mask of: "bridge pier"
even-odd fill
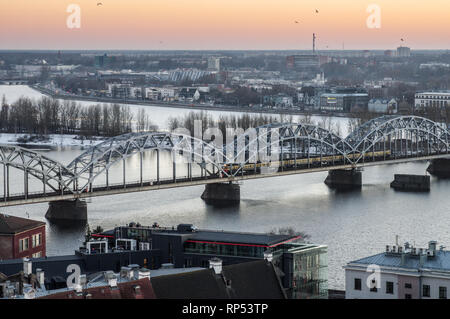
[[[446,158],[442,158],[440,159],[436,159],[432,160],[427,170],[431,175],[436,176],[440,178],[450,178],[450,159]]]
[[[73,224],[71,223],[83,224],[87,222],[87,206],[86,202],[82,200],[77,199],[75,200],[66,200],[49,202],[49,207],[45,216],[50,222],[57,224]]]
[[[345,190],[361,188],[362,184],[362,175],[361,171],[357,171],[356,169],[351,169],[347,170],[343,169],[337,170],[330,170],[326,179],[324,182],[331,188],[339,190]]]
[[[207,204],[215,206],[229,206],[239,204],[240,200],[240,186],[235,183],[230,182],[228,183],[221,183],[205,184],[205,190],[201,196],[201,197]]]
[[[399,190],[407,191],[426,192],[430,191],[430,176],[424,175],[417,175],[399,174],[395,174],[394,181],[390,183],[390,187]]]

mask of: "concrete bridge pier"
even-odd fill
[[[436,159],[432,160],[427,170],[431,175],[441,178],[450,178],[450,159],[446,158],[442,158],[440,159]]]
[[[86,202],[82,200],[77,199],[75,200],[66,200],[49,202],[49,207],[46,213],[45,217],[51,222],[56,224],[60,224],[69,225],[74,223],[77,224],[85,224],[87,221],[87,206]]]
[[[356,189],[361,188],[362,184],[362,172],[355,169],[348,169],[350,170],[342,169],[337,170],[333,170],[329,171],[328,175],[325,181],[325,184],[334,189],[341,190],[345,190]]]
[[[235,205],[239,204],[240,200],[240,185],[235,183],[230,182],[228,183],[220,183],[206,184],[205,189],[201,197],[207,204],[215,206],[228,206]]]

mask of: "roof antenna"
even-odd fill
[[[397,234],[395,237],[396,242],[396,246],[398,246],[398,241],[399,237]]]

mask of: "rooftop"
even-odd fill
[[[450,251],[445,251],[441,245],[441,249],[435,249],[436,242],[430,242],[430,245],[428,249],[424,248],[422,249],[411,247],[407,243],[404,250],[401,246],[386,246],[386,252],[367,257],[350,262],[349,264],[359,264],[368,265],[373,264],[381,266],[416,270],[421,269],[428,269],[438,271],[450,271]]]
[[[4,234],[13,235],[25,231],[41,226],[45,226],[45,222],[38,221],[9,215],[4,214],[0,214],[0,234]]]

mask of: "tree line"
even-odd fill
[[[134,128],[138,131],[143,131],[153,129],[154,127],[145,111],[140,109],[135,120],[129,106],[114,104],[97,104],[88,106],[84,106],[74,101],[60,101],[46,97],[36,100],[31,100],[30,98],[22,97],[12,104],[8,104],[3,95],[1,106],[0,115],[0,132],[9,133],[20,133],[44,135],[51,134],[75,134],[83,136],[115,136],[131,132]]]

